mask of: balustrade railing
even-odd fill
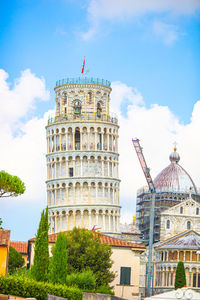
[[[84,83],[95,84],[104,85],[110,87],[111,83],[110,81],[98,78],[88,77],[78,77],[74,78],[67,78],[60,80],[56,81],[56,87],[61,85],[70,84],[77,84]]]
[[[48,125],[50,125],[56,123],[70,121],[99,121],[110,122],[114,124],[118,124],[118,120],[117,117],[107,116],[109,115],[103,115],[103,114],[99,117],[95,114],[83,114],[79,115],[69,114],[65,114],[67,115],[62,115],[54,117],[49,117],[48,120]]]

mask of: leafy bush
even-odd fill
[[[95,293],[109,294],[114,295],[114,293],[112,289],[108,286],[106,285],[105,285],[98,287],[95,291]]]
[[[31,273],[31,269],[26,269],[26,267],[23,267],[15,271],[12,275],[12,276],[17,277],[25,278],[34,279]]]
[[[115,274],[111,270],[113,262],[111,259],[112,252],[112,248],[107,244],[102,244],[100,238],[100,234],[89,231],[83,228],[82,229],[74,227],[72,231],[68,231],[66,234],[66,245],[68,253],[68,270],[69,274],[77,272],[82,272],[87,269],[91,269],[96,278],[96,286],[108,285],[115,278]]]
[[[9,274],[13,274],[15,271],[23,266],[25,262],[23,256],[22,258],[22,254],[17,251],[12,247],[10,245],[9,249],[9,253],[8,270]]]
[[[23,277],[4,276],[0,276],[0,293],[5,294],[9,294],[18,296],[23,297],[30,298],[34,297],[38,300],[46,300],[48,294],[63,297],[68,299],[69,300],[81,300],[82,298],[82,292],[76,287],[69,287],[62,285],[54,285],[49,283],[39,282],[34,281],[34,280]]]
[[[95,288],[96,284],[96,279],[92,271],[88,270],[80,273],[73,273],[69,275],[67,275],[66,280],[66,285],[71,286],[76,286],[81,289],[84,290],[92,290]]]

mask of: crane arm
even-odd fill
[[[143,171],[148,185],[151,192],[155,191],[155,187],[152,179],[150,173],[150,169],[148,168],[143,154],[142,147],[140,146],[139,139],[132,139],[133,144],[139,160],[141,166]]]

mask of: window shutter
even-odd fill
[[[120,284],[123,285],[130,285],[130,284],[131,268],[129,267],[121,267],[120,276]]]

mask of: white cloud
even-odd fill
[[[200,186],[200,163],[199,159],[200,147],[200,142],[198,138],[200,123],[200,100],[195,104],[190,123],[185,125],[180,123],[178,117],[173,114],[167,106],[153,105],[147,109],[139,100],[140,105],[129,105],[128,109],[127,118],[120,112],[120,104],[127,96],[127,90],[132,91],[132,99],[136,96],[133,89],[119,82],[112,84],[113,91],[111,95],[111,109],[119,112],[119,123],[120,127],[119,138],[120,166],[120,177],[121,181],[120,196],[122,208],[122,219],[127,221],[128,215],[130,222],[135,211],[136,195],[136,190],[146,184],[145,178],[143,174],[132,143],[132,138],[139,138],[144,151],[144,154],[148,165],[151,169],[151,173],[153,178],[165,167],[169,164],[169,155],[173,150],[173,144],[175,140],[178,144],[178,151],[181,157],[180,163],[190,174],[197,186]],[[115,98],[118,93],[118,89],[120,94],[120,100]],[[131,94],[128,96],[131,98]]]
[[[47,118],[46,113],[42,119],[34,118],[24,122],[20,121],[29,112],[34,109],[38,101],[45,101],[49,100],[49,91],[46,90],[45,85],[45,81],[35,76],[29,69],[22,72],[20,78],[15,80],[13,88],[12,89],[7,81],[8,75],[4,70],[0,70],[0,102],[1,106],[0,115],[0,124],[1,128],[0,135],[0,147],[1,151],[0,162],[1,169],[18,176],[26,183],[26,191],[24,195],[19,198],[25,201],[40,201],[43,196],[44,199],[45,187],[44,181],[45,175],[45,153],[46,149],[45,140],[45,127]]]
[[[102,20],[115,21],[120,21],[142,16],[148,13],[160,14],[166,12],[173,14],[180,15],[187,15],[194,14],[195,12],[200,10],[200,0],[141,0],[143,1],[137,0],[90,0],[88,7],[88,19],[90,24],[90,28],[87,33],[82,34],[83,39],[87,40],[95,36],[99,24]]]
[[[159,21],[154,21],[153,24],[153,30],[157,37],[161,39],[164,43],[164,44],[169,45],[173,44],[178,38],[178,31],[176,26]]]

